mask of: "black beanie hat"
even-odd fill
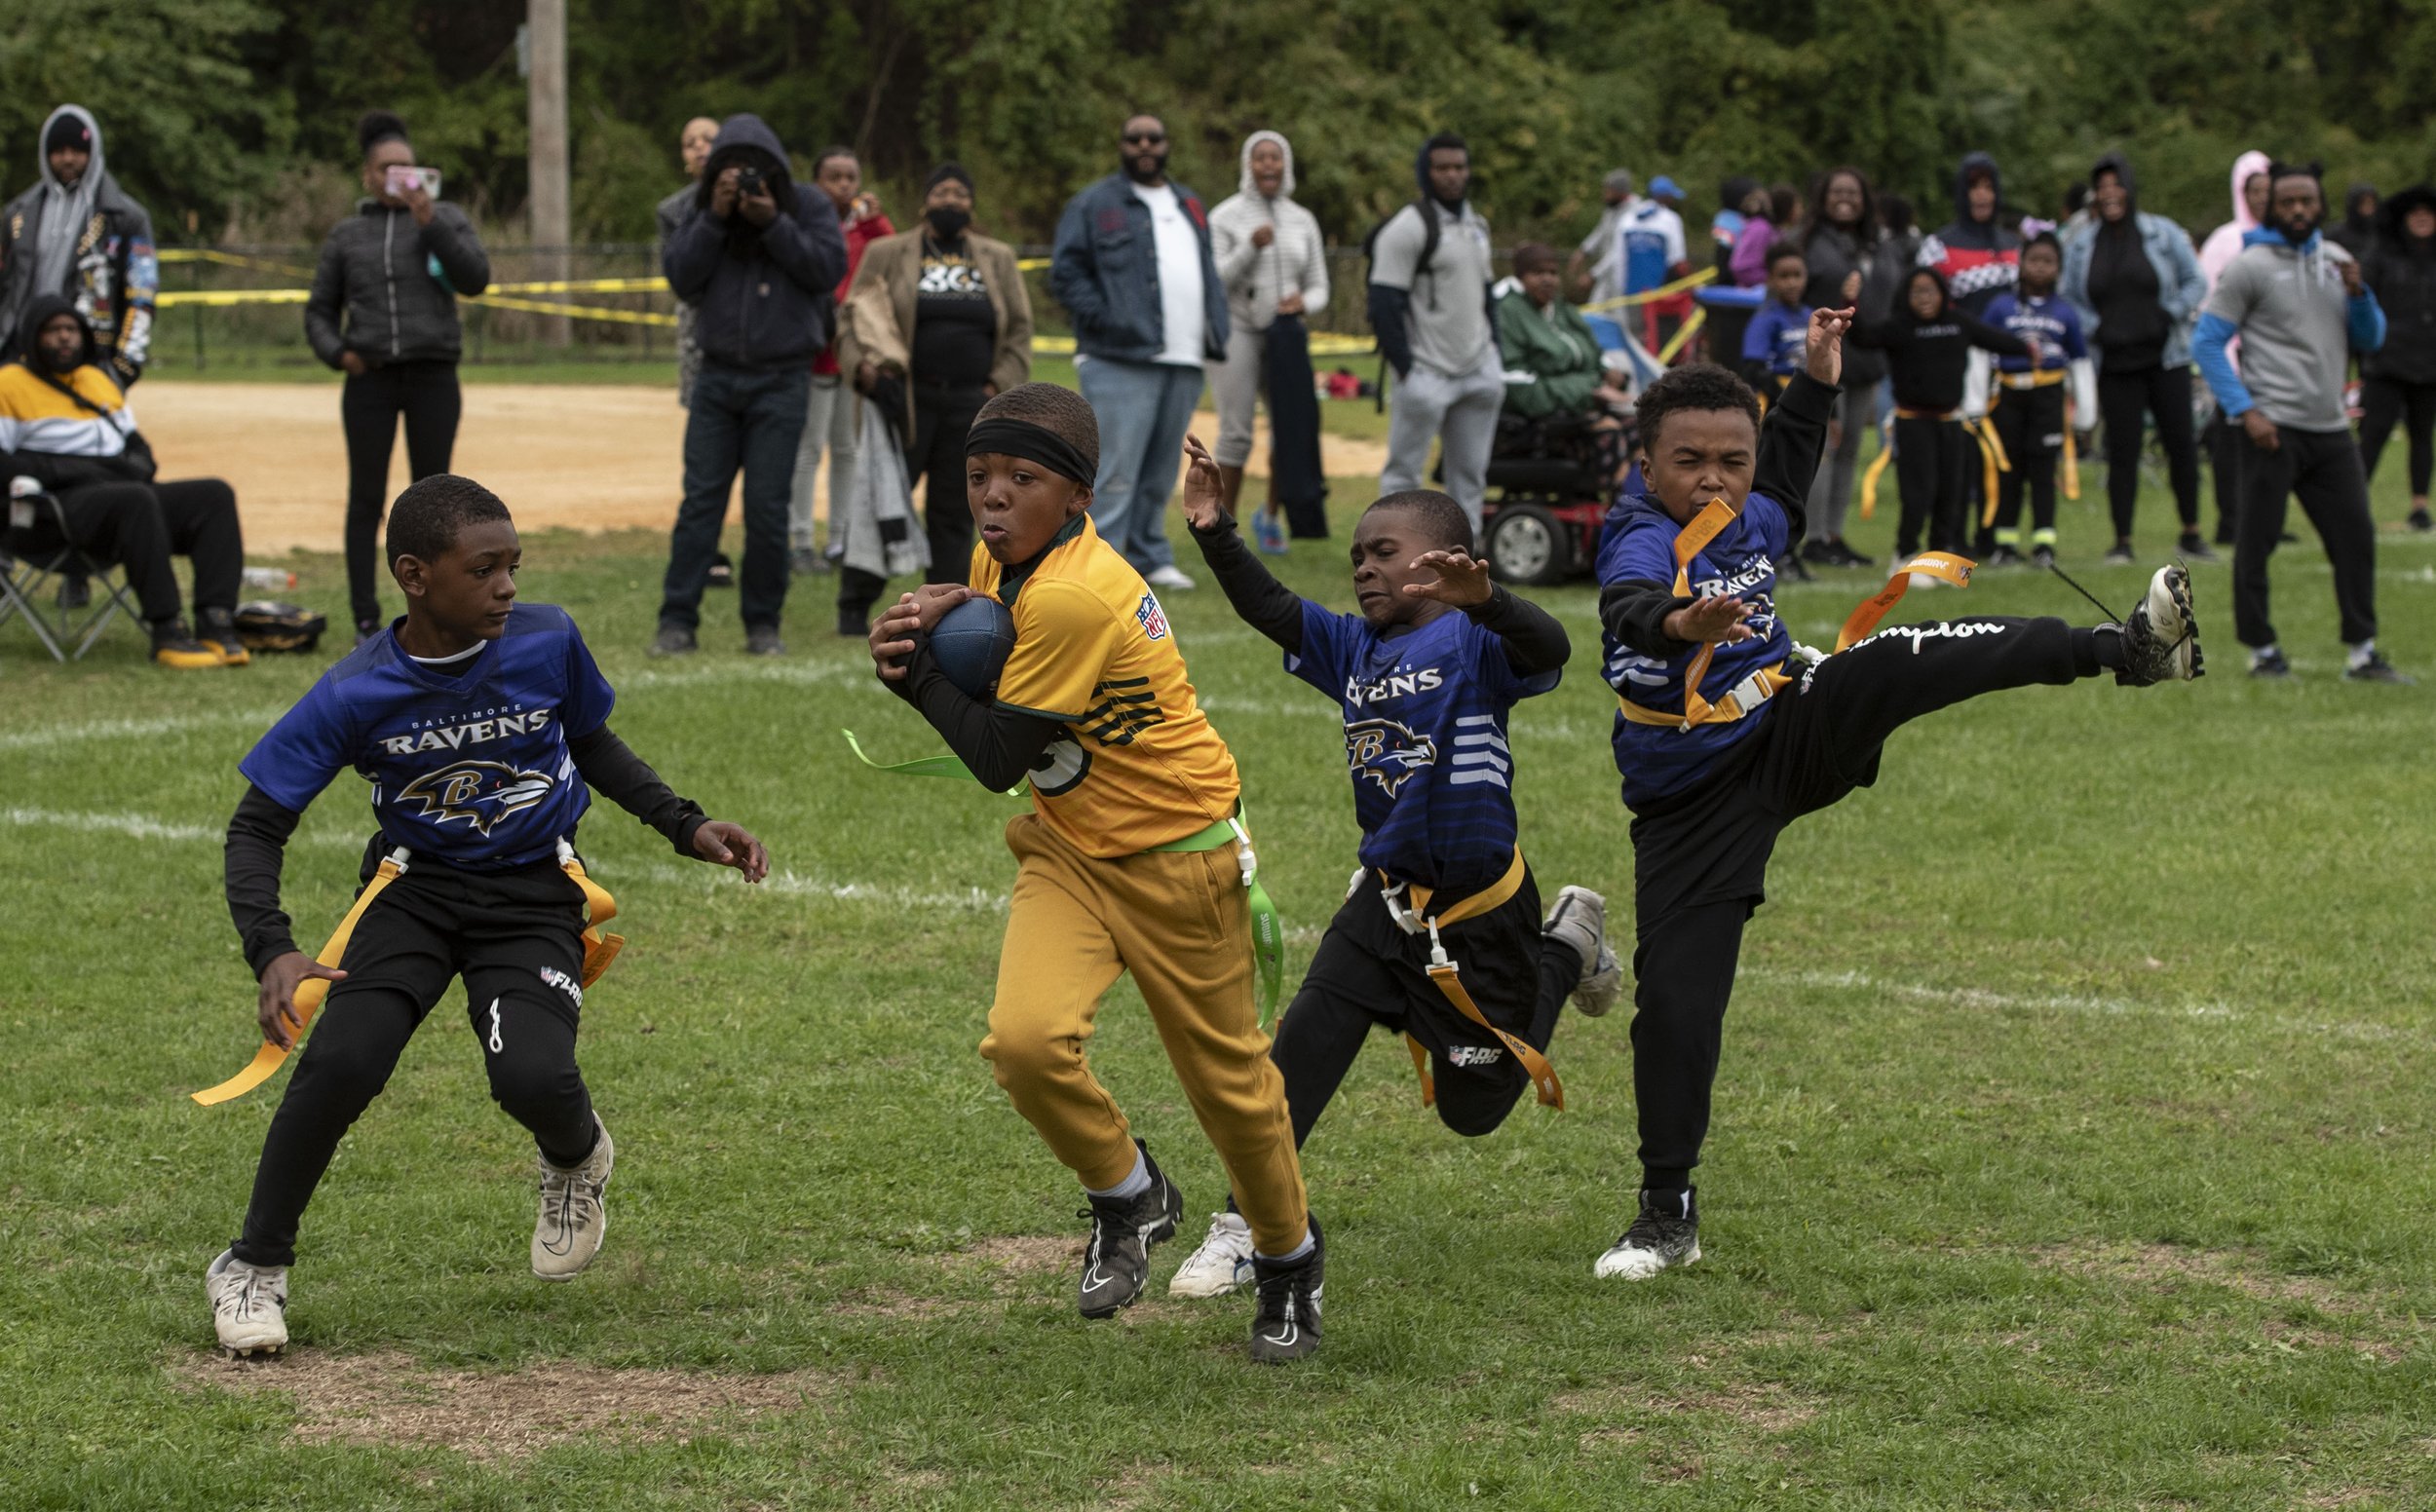
[[[90,153],[92,145],[91,133],[83,120],[72,114],[61,114],[55,119],[45,134],[44,151],[46,156],[66,148],[78,148]]]
[[[970,194],[974,192],[974,183],[970,171],[962,165],[953,161],[940,164],[931,172],[924,185],[925,194],[942,182],[951,179],[962,182]]]

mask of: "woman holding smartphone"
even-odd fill
[[[373,111],[358,124],[366,199],[324,240],[306,308],[306,332],[318,357],[346,375],[340,407],[349,457],[349,492],[345,538],[353,614],[359,642],[382,628],[377,536],[388,492],[388,472],[399,422],[403,418],[410,473],[415,479],[448,472],[461,408],[457,370],[462,343],[456,297],[482,293],[491,276],[486,255],[465,212],[435,198],[438,174],[418,167],[402,122],[391,112]]]

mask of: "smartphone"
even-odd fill
[[[433,200],[440,199],[441,177],[439,170],[431,168],[407,165],[393,165],[386,171],[386,189],[390,195],[402,199],[409,188],[419,180],[426,194]]]

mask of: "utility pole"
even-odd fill
[[[570,275],[565,249],[571,242],[566,52],[566,0],[528,0],[529,211],[531,244],[538,251],[534,264],[537,278],[562,281]],[[571,321],[564,316],[540,317],[541,338],[549,346],[563,347],[571,343]]]

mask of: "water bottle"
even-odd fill
[[[1288,549],[1280,516],[1274,508],[1264,507],[1255,512],[1253,521],[1256,546],[1261,552],[1268,554],[1285,554]]]
[[[274,567],[248,565],[243,569],[242,580],[246,589],[271,591],[293,590],[297,585],[296,575],[291,571]]]

